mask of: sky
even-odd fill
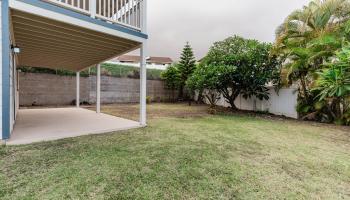
[[[159,56],[170,57],[176,61],[179,59],[181,51],[187,40],[191,45],[197,59],[204,57],[213,43],[224,39],[235,34],[250,39],[255,39],[266,42],[273,42],[275,37],[275,30],[293,10],[301,8],[309,2],[309,0],[148,0],[148,28],[149,40],[148,42],[149,56]]]

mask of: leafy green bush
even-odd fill
[[[191,76],[186,83],[187,87],[191,90],[193,91],[197,91],[200,95],[202,95],[207,99],[210,104],[212,108],[215,107],[217,102],[220,98],[220,83],[221,79],[229,73],[234,72],[235,68],[230,66],[225,67],[226,66],[218,67],[207,65],[199,65]]]
[[[152,103],[152,97],[151,96],[147,96],[146,99],[146,103],[148,104]]]
[[[161,79],[165,81],[165,85],[166,89],[168,89],[172,91],[172,100],[175,101],[175,90],[179,89],[181,84],[181,80],[180,75],[178,68],[176,64],[175,64],[171,66],[166,70],[161,73]]]
[[[337,53],[336,60],[335,62],[327,64],[328,67],[319,71],[317,74],[319,75],[316,81],[316,86],[313,90],[318,92],[317,97],[319,101],[326,101],[326,105],[328,106],[328,112],[337,124],[347,124],[348,118],[344,115],[350,111],[349,106],[348,100],[350,96],[350,45]]]

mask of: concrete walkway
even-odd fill
[[[138,122],[137,122],[104,114],[98,114],[93,111],[80,108],[53,108],[49,109],[29,109],[19,110],[18,117],[12,134],[10,140],[5,143],[11,145],[27,144],[37,142],[47,141],[80,136],[84,135],[105,133],[142,127]]]

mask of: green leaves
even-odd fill
[[[178,69],[176,65],[173,65],[169,67],[168,66],[167,70],[166,70],[161,74],[161,78],[165,81],[166,87],[167,89],[174,90],[179,88],[181,80],[180,79],[180,75]]]
[[[317,85],[317,87],[313,90],[317,90],[320,91],[319,97],[320,101],[326,98],[342,98],[348,95],[350,95],[350,73],[343,67],[336,64],[329,69],[325,69],[319,72],[318,71],[319,77],[320,78],[316,81]]]
[[[268,90],[265,85],[271,82],[274,83],[279,83],[279,69],[280,61],[274,57],[270,57],[270,51],[273,45],[266,43],[261,43],[256,40],[250,40],[237,36],[227,38],[223,41],[217,42],[212,46],[202,65],[204,65],[197,70],[204,70],[206,78],[204,79],[204,83],[207,88],[210,86],[218,90],[223,94],[227,101],[234,109],[234,99],[240,94],[242,94],[244,98],[250,98],[254,96],[260,99],[269,99]],[[213,77],[215,81],[211,81]]]
[[[276,41],[272,53],[280,58],[283,64],[283,73],[280,75],[287,75],[287,84],[299,83],[299,104],[298,109],[299,113],[305,116],[314,115],[321,121],[336,121],[340,119],[342,114],[349,108],[345,105],[345,100],[350,92],[349,78],[350,54],[350,49],[348,43],[350,40],[350,0],[313,0],[306,6],[299,10],[292,12],[280,26],[276,29]],[[341,49],[345,46],[349,47]]]
[[[350,95],[350,64],[349,66],[350,58],[350,46],[342,48],[342,50],[337,53],[336,57],[335,62],[328,64],[329,68],[321,70],[317,73],[319,77],[316,82],[318,86],[314,89],[320,91],[320,99],[337,97],[342,98]]]
[[[343,58],[349,58],[349,47],[341,49],[343,50],[338,52],[336,58],[334,62],[328,64],[329,68],[322,69],[316,74],[320,75],[316,81],[316,87],[312,90],[318,92],[317,97],[319,101],[326,101],[330,105],[328,109],[332,115],[334,121],[340,124],[349,124],[349,119],[347,115],[350,111],[348,100],[350,97],[350,69],[349,60]]]
[[[302,9],[292,12],[286,19],[284,23],[277,28],[276,33],[276,41],[274,49],[275,55],[280,55],[286,61],[291,61],[296,62],[301,59],[304,59],[303,63],[305,64],[304,68],[310,67],[320,69],[321,65],[331,57],[335,55],[334,54],[342,45],[345,38],[349,37],[350,23],[345,21],[350,20],[350,1],[346,0],[334,0],[316,1],[310,1],[310,4]],[[295,51],[295,48],[306,49],[309,51],[308,59],[305,63],[305,56],[298,51]],[[299,79],[298,75],[292,79]]]
[[[191,74],[194,72],[195,68],[195,64],[196,60],[195,61],[194,54],[192,48],[188,42],[187,42],[183,50],[181,55],[179,65],[178,63],[178,68],[182,82],[182,84],[186,84],[185,83]]]

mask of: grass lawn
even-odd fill
[[[149,106],[150,120],[148,128],[108,134],[82,137],[22,146],[10,146],[0,148],[0,199],[350,199],[350,129],[346,128],[274,118],[247,116],[240,114],[211,116],[206,113],[206,106],[194,106],[163,104],[154,104]],[[128,116],[132,118],[136,117],[137,106],[129,105],[105,106],[103,110],[111,114]]]

